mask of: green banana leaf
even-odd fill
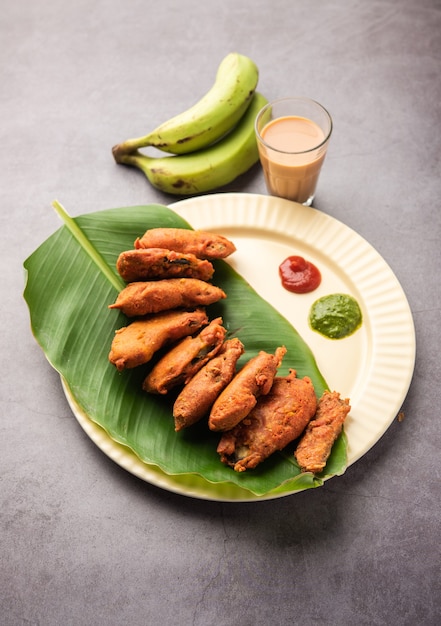
[[[346,440],[344,434],[337,440],[325,470],[320,476],[301,474],[292,453],[292,447],[274,455],[254,470],[238,473],[220,463],[216,448],[220,436],[209,431],[206,423],[200,423],[179,433],[175,433],[172,415],[173,395],[157,396],[142,392],[142,382],[147,372],[147,366],[120,372],[107,360],[115,330],[128,324],[128,320],[122,313],[108,308],[124,285],[115,268],[119,252],[133,248],[134,240],[150,227],[192,227],[168,207],[160,205],[137,206],[112,209],[70,218],[58,204],[53,204],[66,223],[44,242],[24,263],[26,282],[24,294],[30,313],[32,331],[50,363],[65,380],[76,401],[90,419],[102,426],[112,439],[132,449],[143,462],[157,466],[169,475],[197,474],[210,483],[231,482],[257,496],[279,491],[283,492],[320,486],[327,477],[344,472],[346,465]],[[292,367],[300,378],[306,374],[312,379],[318,397],[327,387],[311,351],[290,323],[252,289],[249,284],[224,261],[216,261],[213,283],[225,289],[228,298],[207,308],[209,319],[221,316],[230,336],[238,336],[246,348],[238,364],[239,368],[260,350],[272,352],[281,344],[288,349],[278,375],[285,375]]]

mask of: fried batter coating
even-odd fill
[[[236,363],[244,351],[244,346],[238,338],[231,338],[224,342],[218,354],[212,358],[190,379],[176,399],[173,408],[173,413],[175,424],[175,430],[179,431],[196,423],[208,413],[219,394],[231,381],[236,372]]]
[[[222,318],[215,319],[195,336],[188,336],[183,339],[158,361],[145,379],[143,385],[144,390],[151,393],[165,394],[176,385],[187,383],[191,378],[211,357],[216,355],[222,346],[227,331],[222,325]]]
[[[172,278],[162,280],[130,283],[119,294],[114,304],[109,305],[109,309],[119,309],[128,317],[142,316],[167,310],[179,308],[190,308],[198,306],[207,306],[227,297],[222,289],[202,280],[191,278]]]
[[[317,411],[314,419],[310,421],[295,451],[295,457],[303,472],[307,472],[320,473],[325,467],[333,445],[335,441],[341,432],[347,415],[351,409],[348,399],[342,400],[339,393],[335,392],[325,391],[321,398],[319,399]]]
[[[224,258],[233,253],[236,249],[233,243],[223,236],[216,234],[199,230],[192,230],[176,228],[156,228],[147,230],[141,238],[137,238],[134,244],[135,248],[165,248],[179,252],[186,253],[191,253],[200,259],[215,259]]]
[[[254,407],[260,395],[266,395],[270,390],[278,368],[286,352],[286,347],[278,347],[274,355],[261,351],[254,357],[238,372],[216,400],[211,410],[208,424],[211,431],[223,431],[230,430],[249,414]]]
[[[255,407],[241,422],[230,431],[223,433],[217,449],[223,463],[232,467],[238,472],[254,468],[277,450],[281,450],[292,441],[301,435],[310,419],[314,416],[317,406],[317,401],[312,381],[308,376],[298,380],[295,370],[291,370],[287,377],[276,377],[268,394],[259,398]]]
[[[207,281],[212,278],[214,271],[213,265],[207,260],[201,260],[192,254],[186,254],[163,248],[156,248],[142,249],[123,251],[117,259],[116,268],[121,277],[128,283],[147,280],[166,278],[175,278],[179,277],[194,278]]]
[[[157,350],[170,343],[192,334],[208,323],[208,318],[203,308],[192,311],[172,311],[162,312],[150,317],[137,320],[115,332],[109,356],[109,361],[116,366],[119,371],[135,367],[148,362]]]

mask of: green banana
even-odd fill
[[[217,71],[215,82],[210,90],[194,105],[189,109],[167,121],[145,136],[135,139],[129,139],[113,148],[113,153],[132,152],[143,147],[151,146],[170,153],[181,154],[192,152],[205,147],[218,140],[236,125],[248,107],[257,86],[258,78],[258,68],[251,59],[238,53],[230,53],[222,60]]]
[[[259,158],[254,126],[256,117],[261,108],[268,102],[266,98],[256,91],[248,108],[235,128],[224,138],[207,148],[189,154],[158,157],[150,157],[139,152],[119,154],[117,162],[139,168],[154,187],[164,192],[176,195],[185,195],[203,193],[223,186],[231,182],[257,162]]]

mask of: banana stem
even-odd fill
[[[136,151],[128,153],[126,152],[119,152],[115,155],[115,149],[113,149],[114,156],[117,163],[122,164],[133,166],[138,168],[144,172],[148,178],[150,174],[149,166],[153,158],[142,154]]]
[[[112,153],[117,163],[121,163],[125,161],[122,160],[124,156],[135,153],[139,148],[146,147],[150,146],[151,144],[148,140],[148,136],[135,139],[129,139],[119,144],[115,145],[112,149]]]

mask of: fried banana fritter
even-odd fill
[[[110,362],[116,366],[118,370],[135,367],[148,362],[153,356],[155,352],[167,344],[193,334],[209,322],[204,309],[197,309],[193,311],[170,311],[159,313],[150,317],[137,320],[115,332],[109,356]]]
[[[236,372],[236,363],[244,351],[244,346],[238,338],[231,338],[224,342],[219,353],[208,361],[190,380],[185,386],[176,399],[173,408],[173,414],[175,422],[175,430],[179,431],[194,424],[207,415],[220,392],[229,384]]]
[[[133,282],[120,292],[114,304],[110,305],[109,309],[119,309],[129,317],[142,316],[167,310],[179,308],[190,308],[198,306],[207,306],[227,297],[222,289],[202,280],[191,278],[173,278],[160,280],[143,282]]]
[[[221,348],[227,331],[222,325],[222,318],[217,318],[212,321],[195,336],[187,336],[176,345],[159,360],[145,379],[143,385],[144,390],[151,393],[165,394],[178,384],[186,384],[201,368],[211,357],[216,355]]]
[[[198,259],[194,254],[186,254],[172,250],[160,248],[153,248],[123,251],[117,259],[116,268],[121,277],[128,283],[147,280],[167,278],[177,278],[181,277],[190,278],[197,278],[201,280],[207,281],[212,278],[214,271],[213,265],[207,260]]]
[[[276,377],[268,394],[259,398],[255,407],[241,422],[230,431],[223,433],[217,449],[223,463],[233,467],[235,471],[241,472],[254,468],[277,450],[281,450],[300,435],[316,412],[317,401],[313,384],[308,376],[301,379],[296,378],[296,372],[292,369],[287,377]]]
[[[156,228],[147,230],[141,238],[136,239],[134,245],[136,249],[145,248],[164,248],[184,253],[191,253],[201,259],[215,259],[224,258],[233,253],[236,249],[233,243],[223,236],[216,234],[199,230],[193,230],[174,228]]]
[[[208,423],[211,431],[223,431],[230,430],[249,414],[254,407],[260,395],[266,395],[270,390],[278,368],[286,352],[286,347],[278,347],[274,355],[261,351],[254,357],[249,360],[242,369],[238,372],[216,400],[211,410]]]
[[[295,457],[303,472],[307,472],[320,473],[325,467],[333,445],[335,441],[341,432],[347,415],[351,409],[348,399],[341,399],[339,393],[335,392],[325,391],[318,403],[318,407],[314,419],[310,421],[295,451]]]

